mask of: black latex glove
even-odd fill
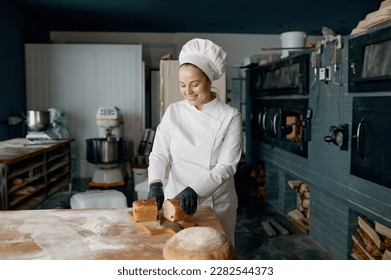
[[[158,209],[159,211],[162,207],[162,206],[164,199],[164,197],[163,186],[161,182],[155,182],[150,184],[148,195],[148,199],[153,198],[155,198],[157,202]]]
[[[185,189],[176,196],[176,198],[179,198],[181,207],[186,214],[193,214],[196,212],[197,208],[197,195],[195,191],[190,187],[186,187]]]

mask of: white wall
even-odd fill
[[[143,71],[141,57],[141,45],[83,44],[26,44],[26,83],[27,105],[28,110],[44,110],[54,107],[63,111],[68,122],[69,131],[76,141],[72,144],[75,160],[75,177],[89,177],[95,167],[86,161],[86,139],[99,137],[97,124],[95,119],[97,110],[100,106],[116,106],[121,110],[124,122],[124,137],[130,140],[134,155],[143,132],[145,126],[144,113],[145,102],[144,95]]]
[[[53,43],[111,43],[142,44],[143,59],[146,65],[146,69],[158,69],[160,58],[164,55],[171,54],[177,59],[182,46],[189,40],[197,37],[209,39],[222,46],[224,50],[228,53],[227,64],[227,90],[231,91],[231,86],[230,79],[238,77],[239,72],[237,67],[242,65],[243,58],[255,55],[265,55],[273,53],[281,54],[281,51],[262,51],[261,48],[277,48],[281,47],[280,35],[248,34],[229,34],[207,33],[127,33],[105,32],[51,32],[51,39]],[[318,36],[308,36],[307,43],[315,43],[322,38]]]

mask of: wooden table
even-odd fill
[[[63,260],[100,259],[121,259],[150,260],[163,259],[163,250],[165,243],[172,235],[167,233],[155,235],[149,235],[140,228],[128,215],[130,208],[117,208],[115,209],[61,209],[37,210],[0,211],[0,259],[12,259],[16,260],[35,259],[59,259]],[[224,232],[212,209],[208,206],[200,206],[194,216],[195,226],[208,226]]]
[[[9,140],[0,142],[0,209],[7,210],[23,210],[32,208],[59,190],[68,186],[71,192],[71,143],[74,139],[63,139],[54,141],[50,143],[33,144],[28,140],[24,138],[16,138]]]
[[[29,159],[37,155],[41,154],[45,152],[49,152],[63,146],[70,144],[75,139],[62,139],[51,142],[39,144],[32,144],[28,139],[24,138],[16,138],[0,142],[0,163],[9,165]]]

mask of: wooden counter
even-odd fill
[[[173,235],[167,233],[155,235],[149,235],[138,226],[128,215],[129,208],[119,208],[115,209],[69,209],[4,211],[0,211],[0,259],[59,259],[63,260],[70,259],[74,260],[89,259],[125,259],[146,260],[163,259],[163,252],[164,244]],[[209,226],[223,232],[222,228],[211,208],[207,206],[200,206],[194,216],[195,226]]]
[[[38,144],[31,145],[28,140],[24,138],[16,138],[0,142],[0,164],[5,164],[10,165],[30,158],[43,153],[48,152],[68,144],[74,140],[72,139],[65,139],[57,140],[54,143]]]
[[[26,138],[18,138],[0,142],[0,210],[19,210],[32,208],[59,190],[71,185],[71,151],[70,144],[74,139],[67,139],[57,140],[52,143],[31,144]]]

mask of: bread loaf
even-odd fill
[[[141,222],[152,221],[157,220],[158,212],[157,203],[155,198],[150,198],[152,199],[146,199],[134,201],[132,204],[133,212],[133,216],[136,222]]]
[[[232,245],[228,238],[225,235],[213,228],[205,227],[193,227],[184,229],[176,234],[167,241],[163,249],[163,256],[165,260],[231,260],[236,259],[236,255]]]
[[[13,182],[13,185],[20,185],[24,183],[24,180],[20,178],[14,178],[12,182]]]
[[[166,199],[163,203],[162,210],[163,208],[163,217],[170,221],[174,222],[178,221],[191,219],[193,215],[187,215],[181,208],[179,199]]]
[[[36,187],[34,186],[27,186],[25,187],[24,187],[14,192],[17,195],[28,195],[34,193],[36,191]]]

